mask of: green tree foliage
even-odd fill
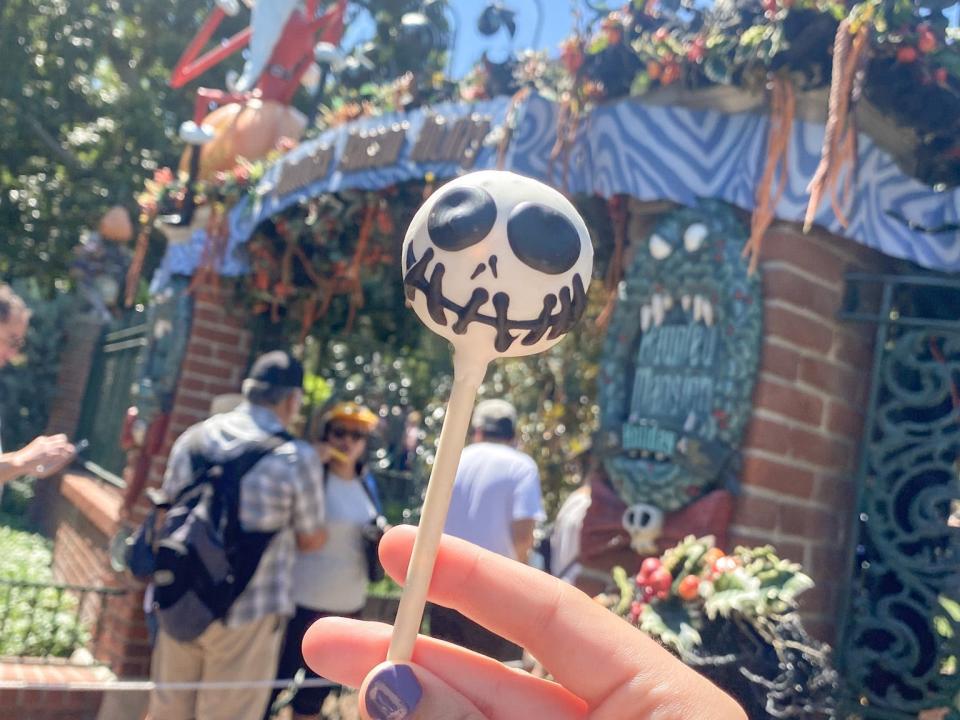
[[[213,0],[6,0],[0,4],[0,43],[4,67],[0,79],[0,250],[0,277],[34,276],[45,293],[66,282],[70,251],[83,228],[94,226],[108,205],[125,204],[136,216],[134,198],[155,169],[176,165],[183,145],[177,138],[179,123],[192,117],[195,88],[202,86],[222,88],[227,69],[239,69],[242,60],[239,54],[177,91],[167,85],[173,66],[214,6]],[[364,63],[350,62],[338,78],[330,77],[331,101],[344,94],[363,97],[360,88],[389,82],[409,70],[424,78],[442,68],[449,39],[444,0],[360,0],[349,5],[348,22],[370,22],[374,32],[352,51],[353,59],[362,56]],[[245,10],[220,24],[215,40],[236,32],[250,20]],[[306,111],[311,101],[302,91],[295,103]]]
[[[134,196],[157,167],[173,164],[180,147],[175,135],[180,122],[192,115],[193,94],[197,83],[222,87],[223,65],[190,87],[174,91],[167,84],[171,68],[214,4],[200,0],[6,0],[0,4],[0,43],[4,66],[0,78],[0,239],[0,277],[34,277],[45,294],[65,283],[70,254],[82,228],[95,226],[100,215],[109,205],[120,204],[134,211]],[[241,16],[224,24],[224,32],[233,32],[245,22]]]

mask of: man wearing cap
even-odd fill
[[[515,448],[516,410],[509,402],[498,398],[479,402],[472,418],[474,442],[463,450],[455,481],[444,532],[524,563],[533,545],[535,524],[544,517],[539,472],[533,459]],[[436,606],[431,611],[431,634],[503,660],[519,659],[522,650],[453,611]]]
[[[317,550],[325,543],[323,469],[315,451],[305,441],[289,440],[261,459],[240,480],[240,522],[246,532],[275,532],[247,586],[231,606],[224,620],[212,623],[195,641],[177,642],[160,628],[152,662],[152,679],[161,686],[151,694],[150,720],[261,720],[270,695],[270,687],[233,687],[228,690],[184,690],[163,688],[162,684],[202,682],[254,683],[273,680],[286,620],[295,612],[292,598],[293,566],[296,552]],[[218,461],[238,455],[245,448],[281,433],[299,413],[302,400],[303,366],[286,352],[274,351],[257,358],[241,388],[245,400],[235,409],[212,417],[188,429],[172,447],[162,490],[171,499],[192,481],[190,450],[200,447],[205,458]]]
[[[64,434],[37,437],[21,450],[6,453],[0,452],[0,488],[4,483],[23,475],[29,475],[40,478],[54,475],[63,469],[75,456],[75,449]],[[6,284],[0,282],[0,368],[19,357],[24,346],[31,313],[22,299]]]

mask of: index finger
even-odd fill
[[[453,608],[496,633],[528,649],[562,685],[595,708],[627,682],[634,681],[651,690],[666,688],[683,693],[699,680],[703,680],[651,639],[573,587],[547,574],[461,540],[445,535],[442,540],[428,594],[431,601]],[[384,536],[380,544],[380,557],[386,571],[401,583],[405,578],[416,530],[409,526],[398,526]]]

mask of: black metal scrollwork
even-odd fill
[[[865,430],[858,523],[855,528],[856,560],[840,653],[846,682],[855,697],[854,715],[863,718],[915,718],[920,710],[934,707],[954,708],[960,683],[960,530],[949,522],[960,495],[960,465],[960,322],[953,331],[940,322],[926,328],[918,323],[880,328],[877,351],[883,354],[876,367],[871,410]]]

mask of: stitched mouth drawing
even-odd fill
[[[574,275],[572,288],[562,287],[558,294],[550,293],[544,296],[540,313],[535,320],[513,320],[509,318],[510,297],[506,292],[496,292],[491,299],[487,290],[481,287],[475,287],[466,305],[461,305],[443,295],[443,280],[446,269],[442,262],[435,262],[428,280],[427,272],[434,258],[434,251],[429,247],[418,261],[411,246],[407,247],[406,265],[408,269],[404,278],[407,298],[412,301],[416,290],[424,292],[430,317],[440,325],[447,325],[446,309],[458,316],[451,329],[458,334],[464,334],[472,321],[485,324],[496,329],[495,349],[500,352],[507,350],[517,338],[511,331],[526,332],[520,343],[527,346],[535,344],[542,338],[555,339],[567,332],[579,319],[586,308],[586,295],[583,282],[579,274]],[[480,310],[490,299],[496,315],[482,314]]]
[[[592,265],[592,247],[585,227],[568,201],[551,189],[533,190],[534,181],[516,175],[514,181],[483,184],[452,183],[431,197],[426,212],[412,224],[413,230],[405,243],[403,259],[406,300],[420,306],[421,317],[447,338],[466,335],[475,327],[491,328],[495,352],[519,355],[546,349],[570,330],[586,310],[588,273]]]

